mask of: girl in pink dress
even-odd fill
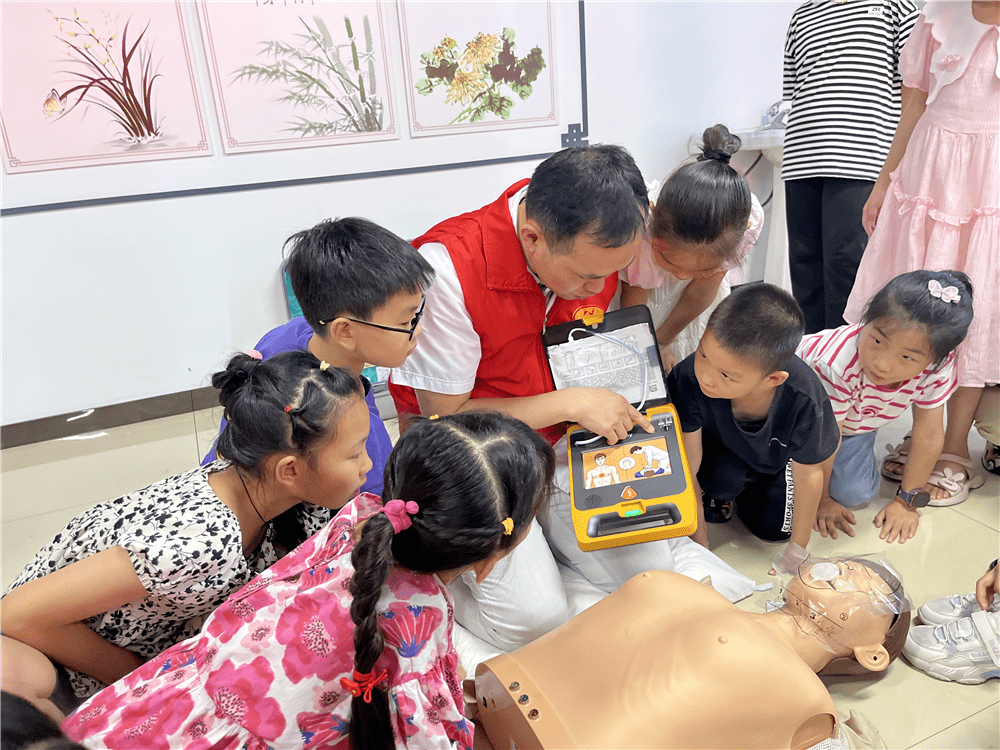
[[[976,310],[966,341],[957,351],[956,367],[959,387],[949,401],[944,449],[931,478],[935,500],[958,496],[982,483],[973,470],[968,447],[968,436],[984,384],[1000,382],[1000,286],[997,274],[1000,267],[1000,68],[997,61],[1000,42],[1000,2],[940,2],[928,1],[900,57],[904,109],[887,159],[865,208],[863,220],[870,237],[844,317],[850,323],[859,321],[865,302],[892,277],[915,269],[956,269],[968,274],[977,293]],[[905,442],[886,461],[883,474],[899,479],[909,446]]]
[[[375,495],[362,494],[344,508],[327,527],[234,595],[207,620],[200,636],[176,645],[89,700],[62,724],[66,734],[89,748],[224,750],[388,748],[473,748],[473,725],[465,719],[458,658],[452,643],[453,603],[446,584],[465,571],[474,571],[480,582],[526,533],[551,482],[555,458],[547,442],[523,423],[500,414],[471,412],[437,419],[416,418],[388,458],[382,502]]]

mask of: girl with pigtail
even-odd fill
[[[0,602],[2,621],[3,689],[21,696],[58,721],[83,700],[194,632],[190,622],[199,623],[233,592],[302,541],[274,520],[304,501],[340,509],[360,489],[371,464],[364,449],[369,427],[361,381],[346,371],[333,368],[306,351],[284,353],[263,362],[241,353],[212,378],[228,421],[218,443],[224,458],[114,500],[100,503],[75,518],[22,570]]]
[[[465,572],[481,580],[521,541],[548,493],[555,459],[548,443],[522,422],[500,414],[467,412],[438,419],[415,418],[388,458],[382,499],[364,492],[342,510],[330,524],[236,594],[207,620],[200,636],[175,646],[88,701],[62,725],[67,734],[89,748],[202,747],[220,750],[273,747],[337,748],[343,750],[473,748],[473,726],[465,718],[457,655],[452,643],[453,599],[446,585]]]
[[[668,370],[696,349],[712,311],[729,292],[731,283],[743,283],[742,264],[760,235],[764,217],[763,210],[744,176],[730,165],[730,157],[740,149],[741,139],[719,124],[704,130],[701,151],[693,162],[680,166],[663,182],[655,181],[648,185],[651,209],[647,237],[632,263],[621,271],[621,307],[644,304],[650,308],[664,366]]]

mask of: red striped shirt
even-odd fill
[[[935,408],[944,404],[957,387],[953,351],[940,369],[930,366],[917,376],[892,388],[877,385],[869,381],[859,363],[858,338],[863,326],[856,324],[823,331],[804,337],[796,352],[817,374],[828,394],[837,420],[841,423],[843,434],[852,435],[875,430],[904,413],[911,406],[927,409]]]

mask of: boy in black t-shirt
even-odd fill
[[[809,540],[823,485],[823,474],[829,472],[841,436],[828,396],[814,371],[793,353],[802,338],[804,325],[802,311],[790,295],[771,284],[758,283],[737,287],[714,311],[696,351],[671,370],[667,384],[679,415],[692,474],[696,475],[696,490],[704,493],[704,507],[699,506],[699,527],[692,539],[707,546],[707,531],[701,521],[720,522],[730,519],[734,506],[743,522],[756,536],[769,541],[789,541],[804,549]]]

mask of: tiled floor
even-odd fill
[[[113,498],[194,466],[214,440],[219,419],[218,409],[167,418],[78,437],[0,451],[2,474],[2,583],[6,587],[36,550],[48,541],[69,519],[97,501]],[[1000,748],[1000,681],[994,680],[975,687],[935,681],[902,662],[897,662],[879,680],[839,678],[827,682],[840,710],[861,710],[878,729],[889,748]],[[809,548],[816,554],[879,552],[899,572],[914,606],[934,597],[968,591],[1000,549],[1000,479],[988,474],[989,481],[963,504],[954,507],[924,509],[917,537],[903,545],[882,542],[871,522],[881,503],[875,502],[858,513],[857,537],[825,540],[815,533]],[[760,582],[766,581],[771,558],[779,547],[754,540],[736,519],[725,526],[710,526],[711,547],[727,562]],[[902,419],[882,431],[879,444],[899,442],[908,425]],[[739,604],[744,608],[759,611],[773,594],[765,591]],[[982,454],[983,441],[973,432],[974,457]],[[720,711],[733,698],[720,687]],[[884,481],[881,493],[887,500],[896,487]]]

